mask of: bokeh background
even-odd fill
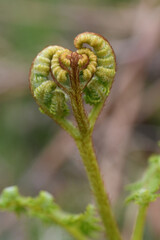
[[[115,50],[117,58],[117,75],[111,93],[97,122],[94,134],[94,143],[104,181],[115,211],[125,240],[129,239],[134,221],[136,210],[136,205],[124,206],[123,201],[126,195],[124,185],[132,182],[142,175],[147,165],[148,158],[151,154],[159,151],[157,143],[160,139],[160,2],[156,0],[74,0],[0,0],[0,190],[7,186],[18,185],[22,194],[36,196],[41,189],[51,192],[63,209],[76,213],[83,211],[88,203],[93,201],[84,170],[76,147],[71,138],[50,119],[39,112],[38,108],[30,93],[28,85],[28,78],[30,66],[36,54],[48,45],[59,45],[74,50],[73,39],[79,33],[86,31],[96,32],[107,38]],[[23,217],[18,219],[12,214],[0,212],[0,240],[52,240],[72,239],[58,227],[49,227],[42,224],[37,220]],[[160,202],[156,201],[149,209],[144,240],[160,240]]]

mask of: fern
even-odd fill
[[[74,233],[82,237],[78,239],[88,239],[88,237],[94,237],[101,229],[99,220],[96,215],[96,211],[94,205],[89,205],[84,213],[78,214],[70,214],[64,211],[56,204],[54,199],[51,194],[42,190],[38,196],[34,198],[21,196],[16,186],[5,188],[0,196],[0,209],[4,211],[5,210],[9,211],[14,212],[18,215],[24,214],[32,217],[36,217],[47,223],[52,224],[57,224],[63,227],[69,232]]]
[[[128,191],[129,189],[131,193],[130,195],[127,199],[127,202],[134,201],[138,204],[141,205],[147,205],[151,202],[156,200],[156,198],[160,196],[160,195],[158,192],[158,191],[160,188],[160,155],[152,155],[149,159],[149,164],[148,168],[145,172],[141,180],[135,183],[128,186]]]

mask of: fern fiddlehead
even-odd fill
[[[50,46],[41,51],[34,60],[30,72],[30,87],[33,95],[43,111],[59,123],[61,122],[60,119],[65,118],[69,113],[68,100],[71,100],[73,111],[79,126],[81,128],[80,122],[76,112],[77,106],[76,102],[82,106],[82,94],[86,103],[97,107],[99,103],[103,103],[109,93],[115,74],[116,69],[115,56],[112,48],[106,39],[99,35],[94,33],[87,32],[78,35],[74,40],[74,44],[78,51],[74,52],[59,46]],[[81,111],[81,118],[87,119],[85,110]],[[88,120],[85,120],[85,125],[87,129],[89,126]],[[49,74],[51,73],[53,80],[49,80]],[[90,47],[83,47],[83,44],[88,44]],[[79,94],[80,98],[76,99]]]
[[[94,33],[86,32],[78,35],[74,40],[74,44],[77,49],[75,52],[58,46],[50,46],[41,51],[34,60],[31,67],[30,76],[30,87],[33,95],[43,112],[49,116],[62,126],[74,139],[76,143],[83,161],[90,183],[94,195],[97,203],[98,210],[105,227],[109,240],[121,240],[121,238],[112,213],[108,197],[104,188],[103,181],[101,177],[94,150],[91,137],[95,122],[108,95],[113,82],[116,70],[116,62],[114,52],[108,41],[100,35]],[[70,112],[69,101],[77,124],[76,127],[69,119],[68,121],[67,116]],[[92,106],[91,110],[88,114],[85,109],[84,102]],[[52,80],[49,79],[49,73],[52,77]],[[87,43],[87,47],[83,45]]]

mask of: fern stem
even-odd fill
[[[77,145],[84,164],[88,177],[91,187],[91,188],[96,200],[100,216],[101,216],[108,238],[108,239],[113,240],[121,240],[121,237],[114,218],[109,201],[108,196],[106,193],[103,182],[97,162],[95,153],[93,148],[92,141],[90,136],[85,136],[87,137],[82,137],[81,140],[77,141]]]
[[[109,239],[110,240],[121,240],[121,237],[114,218],[109,201],[108,196],[106,193],[103,182],[98,165],[97,161],[92,142],[91,133],[91,128],[89,123],[88,116],[86,115],[82,99],[82,96],[79,94],[75,94],[76,97],[71,97],[71,103],[74,115],[78,125],[79,131],[79,138],[75,138],[76,143],[83,161],[83,163],[85,167],[91,187],[91,188],[96,200],[99,212],[106,230],[107,235]],[[77,82],[77,80],[74,81]]]
[[[146,214],[148,206],[149,205],[141,205],[143,206],[139,206],[139,208],[137,216],[135,225],[134,230],[132,235],[131,240],[142,240],[143,238],[144,226],[145,224]]]

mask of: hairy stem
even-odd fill
[[[106,194],[103,182],[97,162],[95,154],[93,147],[91,137],[89,136],[85,136],[87,137],[82,137],[80,140],[76,141],[81,156],[86,170],[91,187],[91,188],[96,200],[99,212],[106,230],[107,235],[110,240],[121,240],[120,234],[117,227],[111,208],[107,194]]]
[[[77,93],[77,92],[73,95],[72,95],[71,99],[71,103],[74,115],[79,129],[79,132],[83,135],[89,134],[87,133],[90,132],[89,123],[89,122],[83,106],[82,99],[80,93]]]
[[[71,103],[74,115],[78,125],[79,131],[80,133],[79,138],[75,139],[78,148],[84,164],[88,177],[91,187],[91,188],[96,200],[99,212],[106,230],[107,235],[110,240],[121,240],[121,237],[114,218],[109,201],[108,196],[105,191],[104,185],[101,176],[97,161],[92,142],[91,135],[91,130],[88,119],[87,115],[86,115],[82,100],[82,96],[78,93],[75,90],[75,94],[74,97],[71,97]],[[79,81],[75,80],[74,83],[78,82]],[[76,89],[78,89],[77,86]]]
[[[79,79],[79,71],[77,63],[78,59],[78,56],[76,55],[73,56],[73,61],[71,61],[72,67],[72,69],[70,73],[70,78],[72,89],[71,93],[70,94],[70,98],[73,111],[80,133],[85,135],[88,133],[89,127],[89,122],[83,105],[81,91]]]
[[[139,206],[139,208],[137,216],[135,225],[132,237],[131,236],[131,240],[142,240],[143,238],[144,226],[145,224],[146,214],[148,206],[149,205],[142,205],[144,206]]]

